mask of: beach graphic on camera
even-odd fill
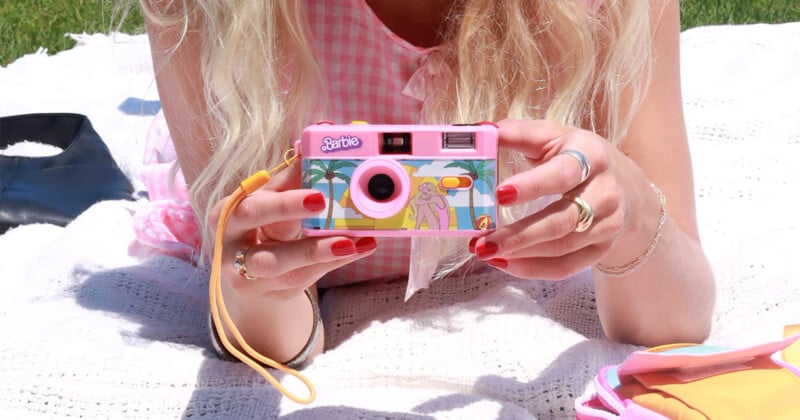
[[[303,159],[303,187],[320,191],[326,198],[328,206],[317,218],[304,218],[303,225],[304,229],[325,230],[387,230],[400,231],[419,230],[442,231],[464,231],[487,230],[495,228],[496,199],[494,193],[496,160],[455,160],[403,159],[395,161],[404,173],[398,176],[408,181],[407,195],[381,189],[392,188],[388,174],[384,188],[381,183],[381,174],[371,176],[366,183],[359,183],[358,169],[365,161],[353,159],[339,160]],[[354,197],[354,188],[361,190],[368,189],[374,196],[370,199],[378,202],[399,200],[392,209],[378,217],[367,214]]]

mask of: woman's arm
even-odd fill
[[[498,185],[497,193],[499,205],[512,205],[552,195],[564,196],[541,211],[504,226],[476,241],[474,249],[478,258],[510,274],[523,278],[560,280],[588,266],[623,267],[624,276],[611,276],[599,269],[594,269],[598,312],[606,333],[611,339],[645,345],[704,340],[709,332],[714,301],[714,279],[708,263],[699,243],[695,212],[693,181],[687,136],[683,118],[679,74],[679,10],[677,0],[656,0],[652,7],[654,60],[651,84],[620,149],[593,132],[545,120],[506,120],[499,123],[500,146],[523,154],[534,163],[532,168],[509,177]],[[661,229],[661,201],[651,182],[666,195],[667,216]],[[593,219],[582,220],[584,205],[592,209]],[[634,270],[627,270],[640,256],[649,257]],[[646,253],[660,229],[662,233],[652,253]],[[585,158],[591,169],[586,174],[581,163]]]
[[[646,250],[656,231],[659,219],[660,205],[657,197],[647,183],[652,182],[661,189],[666,198],[668,213],[661,237],[651,257],[639,269],[624,277],[612,277],[594,269],[598,308],[606,333],[613,339],[649,345],[677,341],[703,341],[709,333],[715,297],[715,289],[712,271],[700,245],[697,227],[692,167],[682,105],[679,57],[680,16],[678,0],[656,0],[651,7],[651,23],[654,30],[652,80],[621,149],[625,156],[611,164],[639,166],[643,174],[634,186],[640,203],[632,217],[634,222],[600,261],[604,266],[619,267],[633,261]]]
[[[320,206],[321,197],[311,191],[293,189],[299,184],[299,169],[294,167],[278,174],[263,188],[248,196],[231,216],[225,238],[222,272],[222,290],[226,306],[246,341],[257,351],[279,362],[285,362],[296,356],[309,340],[314,323],[313,308],[304,292],[306,288],[314,289],[314,284],[324,273],[369,254],[375,248],[374,241],[355,241],[342,237],[289,241],[299,234],[301,218],[317,215],[324,205]],[[160,99],[182,170],[188,184],[193,183],[210,158],[212,151],[213,130],[207,112],[200,58],[202,24],[196,15],[191,15],[186,25],[162,25],[149,18],[147,24]],[[233,264],[235,251],[245,251],[245,266],[256,278],[253,282],[238,275]],[[157,1],[144,5],[158,16],[182,19],[183,10],[164,10]],[[221,200],[208,217],[209,226],[215,227],[222,205]],[[319,339],[311,356],[322,351],[325,340]],[[203,198],[193,197],[195,202],[202,202]]]

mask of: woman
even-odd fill
[[[460,123],[498,121],[502,157],[497,196],[508,219],[498,230],[444,253],[443,258],[460,261],[440,271],[442,277],[473,257],[515,277],[558,280],[592,266],[599,316],[609,339],[645,345],[706,339],[714,300],[714,279],[698,239],[691,164],[682,110],[679,74],[679,3],[675,0],[628,1],[579,0],[499,2],[487,0],[438,1],[346,0],[203,0],[167,1],[143,0],[163,109],[208,249],[224,199],[241,179],[258,170],[275,166],[304,126],[319,120],[366,120],[372,123]],[[276,360],[300,366],[322,350],[324,333],[316,315],[316,286],[405,274],[406,262],[398,269],[378,266],[390,251],[408,260],[407,244],[403,240],[347,237],[300,238],[300,219],[315,216],[328,207],[322,194],[300,189],[299,170],[295,165],[246,198],[236,210],[224,235],[222,290],[232,318],[252,348]],[[537,213],[529,210],[547,196],[562,196]]]

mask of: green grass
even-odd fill
[[[108,33],[119,21],[119,17],[114,15],[114,6],[117,0],[0,0],[0,66],[5,66],[20,56],[34,52],[42,46],[52,53],[71,48],[75,44],[70,38],[65,37],[65,33]],[[699,26],[723,24],[778,23],[800,20],[800,0],[682,0],[682,29]],[[143,33],[142,15],[135,11],[123,21],[121,31],[129,33]]]
[[[20,56],[37,51],[41,47],[46,48],[51,54],[74,47],[75,41],[64,35],[68,33],[108,33],[120,20],[114,13],[116,0],[0,0],[0,66],[5,66]],[[143,19],[137,10],[124,20],[121,30],[128,33],[143,32]]]
[[[777,23],[800,21],[800,0],[683,0],[681,4],[682,14],[682,28],[686,29],[699,26],[730,24]]]

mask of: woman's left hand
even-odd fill
[[[497,188],[498,203],[502,206],[514,205],[554,195],[563,197],[536,213],[504,226],[485,236],[472,241],[470,248],[480,260],[517,277],[555,280],[564,278],[596,263],[613,249],[614,245],[630,229],[633,213],[647,207],[646,214],[658,214],[658,204],[646,178],[638,166],[615,148],[611,143],[592,132],[544,120],[504,120],[499,123],[499,147],[522,153],[533,164],[533,168],[516,174],[502,181]]]

